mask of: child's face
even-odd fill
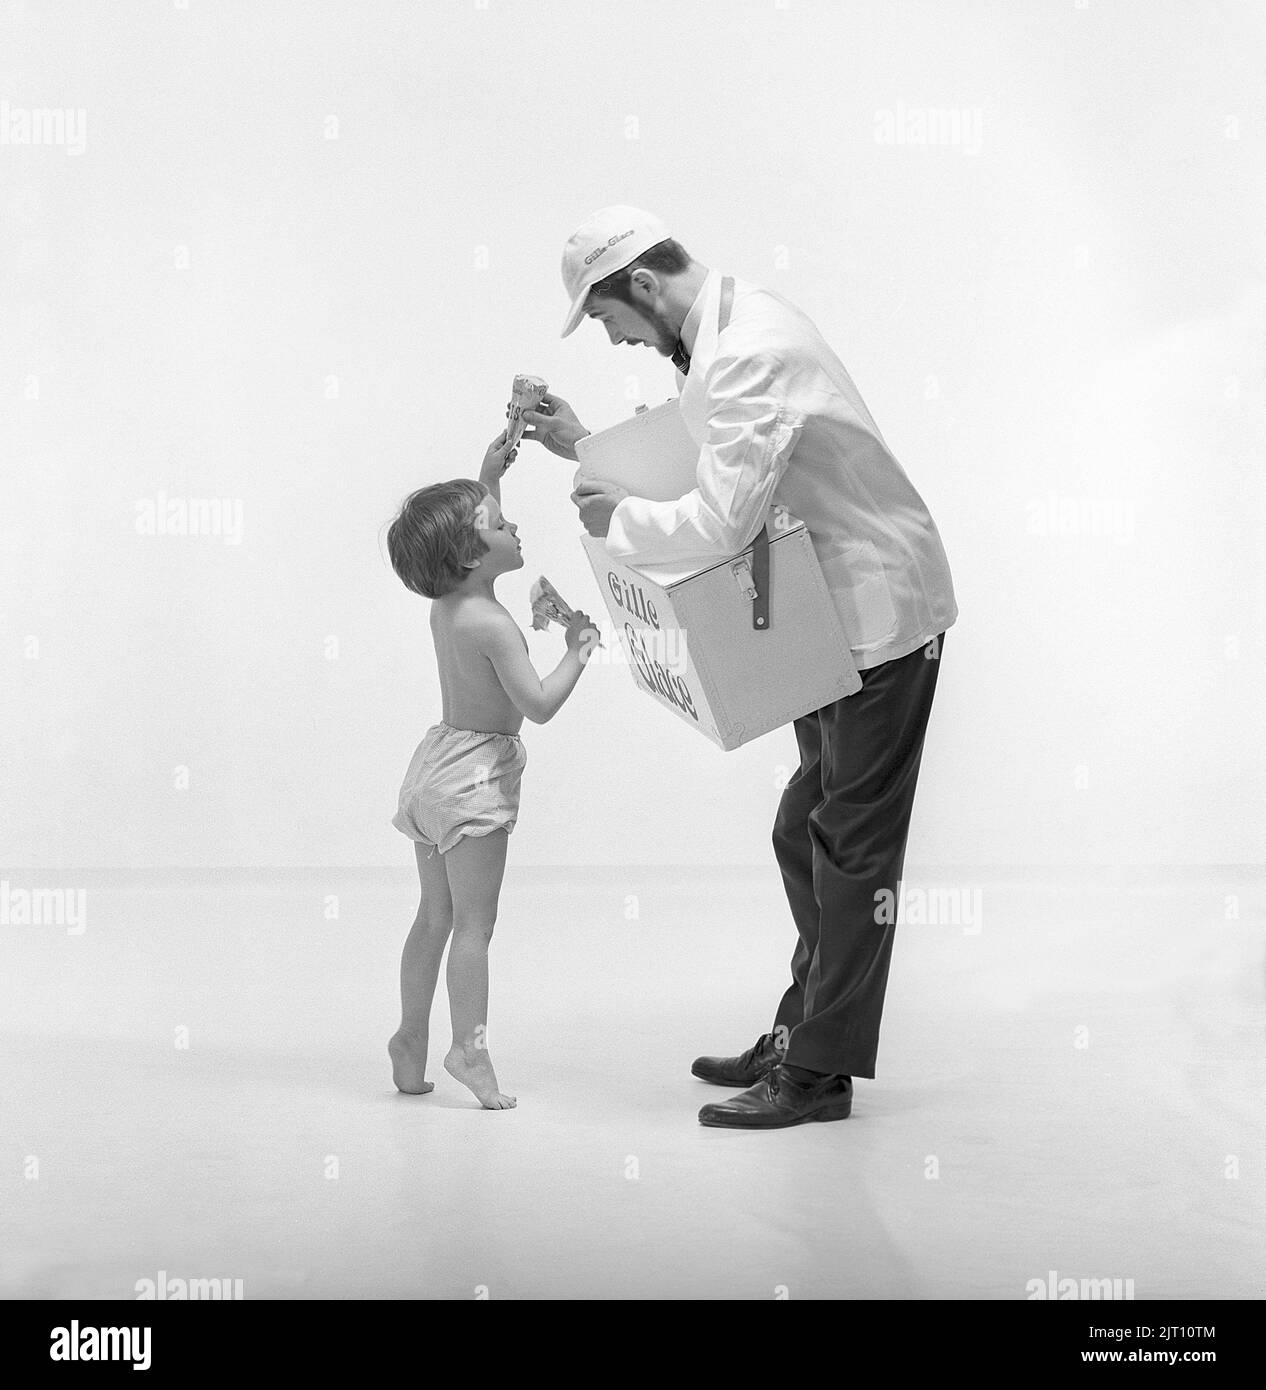
[[[488,547],[488,552],[480,557],[480,572],[486,574],[498,574],[523,567],[522,548],[517,538],[517,526],[505,518],[497,501],[491,494],[486,494],[483,501],[476,509],[475,523],[479,537]]]

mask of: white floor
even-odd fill
[[[852,1119],[757,1135],[702,1128],[697,1107],[726,1093],[688,1075],[695,1054],[741,1050],[764,1029],[783,986],[793,935],[774,870],[518,870],[513,851],[493,953],[491,1052],[517,1110],[486,1113],[434,1064],[435,1093],[416,1099],[393,1092],[384,1044],[396,1024],[398,951],[415,905],[412,874],[342,871],[125,875],[8,873],[9,886],[86,887],[86,928],[3,926],[1,1113],[6,1172],[0,1294],[12,1298],[133,1298],[139,1279],[241,1278],[246,1298],[860,1298],[1025,1298],[1030,1279],[1132,1279],[1134,1298],[1259,1298],[1266,1294],[1263,911],[1266,880],[1258,869],[1027,875],[910,871],[907,885],[980,892],[980,926],[908,924],[899,931],[876,1081],[859,1081]],[[433,1024],[440,1057],[448,1014],[441,996]]]

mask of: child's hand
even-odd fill
[[[584,612],[576,611],[567,625],[565,634],[567,650],[576,652],[582,656],[582,660],[587,660],[593,649],[599,643],[600,633],[593,621]]]
[[[504,430],[492,441],[487,450],[481,468],[481,477],[500,478],[517,456],[518,445],[506,448],[508,430]]]

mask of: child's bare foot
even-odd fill
[[[434,1090],[434,1083],[425,1079],[428,1047],[426,1038],[400,1030],[389,1040],[388,1049],[392,1062],[393,1080],[399,1091],[408,1094],[425,1094]]]
[[[499,1089],[489,1054],[486,1048],[466,1047],[455,1044],[444,1059],[444,1067],[452,1076],[472,1091],[483,1107],[495,1110],[513,1108],[517,1105],[516,1098],[502,1093]]]

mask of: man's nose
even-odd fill
[[[605,325],[609,336],[609,340],[613,345],[617,345],[623,341],[623,335],[616,329],[615,325],[609,323]]]

